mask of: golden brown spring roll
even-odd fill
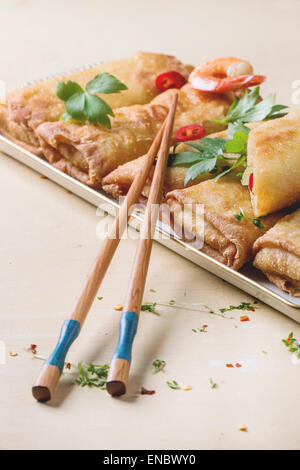
[[[285,117],[265,122],[249,134],[247,163],[249,168],[248,172],[253,174],[253,187],[251,193],[251,198],[253,209],[255,216],[264,216],[294,204],[300,202],[300,114],[298,110],[294,110]]]
[[[117,199],[121,196],[126,195],[136,175],[144,164],[147,155],[143,155],[143,156],[120,166],[103,178],[102,185],[103,190]],[[183,189],[185,176],[188,168],[179,166],[177,167],[168,167],[166,170],[163,192],[164,194],[176,189]],[[190,180],[187,186],[190,186],[215,177],[215,175],[208,172],[200,175],[194,180]],[[149,194],[155,166],[153,166],[141,195],[147,198]],[[176,149],[175,153],[193,150],[192,148],[185,144],[180,144]],[[209,137],[226,137],[228,131],[223,131],[215,134],[211,134]],[[223,163],[228,165],[228,160]]]
[[[39,126],[36,130],[43,152],[47,159],[59,169],[91,186],[96,187],[100,186],[102,178],[123,163],[133,160],[147,152],[159,127],[167,114],[171,96],[178,92],[179,96],[176,114],[177,123],[180,118],[180,113],[185,114],[188,101],[191,109],[189,119],[193,119],[193,112],[196,123],[200,119],[202,103],[204,104],[202,120],[206,116],[211,106],[210,115],[219,119],[225,115],[230,105],[230,100],[227,96],[203,97],[203,93],[192,90],[188,84],[178,90],[173,89],[163,93],[160,100],[155,99],[149,104],[118,108],[115,112],[115,118],[111,118],[111,129],[107,129],[102,126],[95,126],[88,124],[78,124],[60,121],[53,123],[45,123]],[[178,130],[174,126],[174,133]],[[166,93],[168,98],[163,98]],[[190,121],[192,125],[195,121]],[[216,124],[217,129],[220,124]]]
[[[67,79],[77,82],[83,87],[99,73],[107,72],[114,75],[127,85],[128,90],[118,93],[106,95],[100,95],[112,108],[149,103],[159,92],[155,85],[155,79],[157,75],[170,70],[177,71],[187,79],[193,67],[184,65],[173,56],[144,52],[137,52],[131,57],[117,61],[105,63],[92,68],[58,76],[21,89],[16,90],[8,94],[6,105],[0,105],[0,131],[7,136],[27,149],[37,154],[41,153],[38,139],[35,133],[37,126],[46,121],[58,121],[66,106],[56,95],[56,85],[58,81]]]
[[[282,290],[294,296],[300,296],[300,208],[297,211],[284,217],[272,228],[264,235],[257,240],[254,245],[254,254],[256,254],[254,261],[254,266],[263,271],[270,281]]]
[[[127,193],[136,175],[144,163],[146,156],[142,156],[137,159],[120,166],[104,178],[102,182],[104,191],[117,198]],[[179,166],[177,167],[167,167],[164,185],[164,193],[166,193],[176,189],[183,189],[185,176],[188,168]],[[215,177],[215,175],[208,172],[200,175],[194,180],[190,180],[187,187]],[[154,168],[151,173],[150,173],[143,191],[143,196],[148,197],[152,179]],[[185,144],[180,144],[176,149],[175,153],[193,150],[194,149]],[[219,137],[220,138],[227,138],[227,130],[208,135],[209,138]],[[252,129],[261,124],[260,122],[256,123],[252,123],[246,124]],[[224,159],[224,166],[229,165],[230,161]],[[219,163],[222,167],[222,162],[220,159]]]
[[[263,228],[257,227],[249,217],[254,217],[248,189],[240,184],[240,180],[233,175],[228,175],[217,181],[209,180],[182,190],[176,190],[167,194],[167,202],[170,209],[175,231],[183,227],[185,235],[193,234],[204,239],[202,251],[228,266],[237,269],[251,259],[253,242],[276,223],[281,215],[276,213],[263,219]],[[199,205],[204,205],[204,233],[199,232],[202,222],[196,219],[195,214]],[[235,216],[239,214],[242,208],[246,216],[239,222]]]
[[[154,138],[167,115],[167,109],[161,105],[137,105],[120,108],[115,111],[115,116],[111,121],[111,130],[104,127],[87,124],[83,125],[69,122],[44,123],[37,128],[36,132],[40,140],[42,150],[49,162],[62,171],[88,185],[95,188],[101,187],[101,179],[119,165],[147,152]]]

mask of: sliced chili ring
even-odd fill
[[[249,188],[252,193],[253,191],[253,189],[254,177],[252,172],[249,177]]]
[[[204,136],[206,131],[204,127],[200,125],[187,125],[189,126],[184,126],[178,129],[176,133],[176,141],[182,142],[196,140],[200,139]]]
[[[157,89],[162,92],[166,90],[171,88],[175,88],[179,89],[187,82],[185,78],[179,73],[175,71],[171,71],[160,74],[156,78],[155,84]]]

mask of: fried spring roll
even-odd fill
[[[99,187],[104,176],[122,164],[135,159],[148,151],[158,129],[162,123],[168,111],[171,97],[175,93],[179,92],[178,106],[175,127],[181,118],[180,113],[186,114],[187,104],[189,102],[190,110],[189,119],[199,120],[202,112],[205,120],[210,107],[210,115],[218,119],[225,115],[230,105],[230,101],[227,96],[203,97],[203,93],[192,90],[188,84],[178,90],[171,89],[161,94],[160,100],[154,99],[149,105],[141,105],[119,108],[115,111],[115,118],[111,118],[111,130],[99,125],[95,126],[88,124],[76,124],[60,121],[53,123],[45,123],[39,126],[36,130],[43,152],[47,159],[59,169],[93,187]],[[201,108],[204,101],[205,107]]]
[[[293,296],[300,296],[300,208],[297,211],[284,217],[272,228],[264,235],[257,240],[254,245],[254,254],[256,255],[254,261],[254,266],[263,271],[270,281],[274,283],[277,287]]]
[[[177,71],[187,79],[193,67],[184,65],[173,56],[144,52],[137,52],[131,57],[117,61],[105,63],[92,68],[55,77],[12,92],[8,95],[6,105],[0,105],[0,131],[14,141],[36,154],[40,154],[39,141],[34,130],[42,123],[48,121],[58,121],[65,110],[65,105],[56,95],[56,85],[59,80],[71,80],[77,82],[84,88],[88,82],[98,74],[105,72],[111,73],[128,86],[128,90],[118,93],[106,95],[100,95],[112,108],[149,103],[159,92],[155,85],[155,79],[157,75],[170,70]]]
[[[114,197],[117,198],[127,193],[135,177],[145,160],[145,155],[137,159],[120,166],[103,179],[103,189]],[[183,189],[185,176],[188,168],[180,166],[175,167],[167,167],[164,185],[164,193],[166,193],[176,189]],[[201,175],[200,175],[194,180],[190,180],[187,186],[190,186],[215,177],[212,173],[207,172]],[[148,197],[154,169],[152,170],[143,190],[143,196]],[[175,153],[193,150],[194,149],[185,144],[181,144],[176,149]],[[227,130],[208,135],[209,138],[217,137],[222,138],[227,138]],[[262,124],[259,122],[257,123],[251,123],[247,124],[251,129]],[[224,166],[230,164],[230,161],[224,160]],[[222,167],[222,160],[218,162]]]
[[[192,239],[191,234],[202,237],[204,242],[202,251],[228,266],[237,269],[251,259],[253,243],[279,220],[281,214],[274,214],[263,219],[263,228],[257,227],[249,217],[254,218],[248,189],[242,186],[238,178],[229,175],[217,181],[209,180],[182,190],[176,190],[167,194],[167,201],[171,214],[175,231],[181,233],[183,227],[185,238]],[[204,205],[204,229],[202,234],[200,221],[196,217],[198,205]],[[246,215],[242,220],[238,221],[235,215],[239,215],[242,209]]]
[[[252,178],[253,184],[251,194],[251,198],[253,209],[255,216],[264,216],[294,204],[300,202],[300,114],[299,110],[293,110],[288,116],[266,122],[254,130],[250,132],[248,143],[248,154],[247,161],[249,169],[249,174],[253,174]]]
[[[148,151],[154,138],[167,115],[168,110],[161,105],[136,105],[117,109],[111,122],[112,126],[110,130],[103,127],[89,124],[82,125],[68,122],[46,123],[42,124],[37,128],[36,132],[40,140],[42,150],[49,162],[62,171],[90,186],[96,188],[100,187],[102,178],[119,165]]]
[[[135,177],[145,162],[146,154],[137,159],[120,166],[103,178],[102,185],[103,190],[117,199],[121,196],[126,195]],[[185,176],[188,168],[179,166],[177,167],[168,167],[166,170],[163,192],[164,194],[176,189],[183,189]],[[215,177],[215,175],[208,172],[200,175],[194,180],[190,180],[187,186],[190,186]],[[150,190],[154,169],[154,165],[145,184],[142,194],[143,197],[147,198]],[[193,150],[192,148],[185,144],[181,144],[176,149],[175,153]],[[217,136],[218,137],[226,137],[226,130],[218,133],[210,135],[209,137]],[[224,164],[228,165],[228,159]]]

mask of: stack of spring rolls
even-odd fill
[[[179,92],[174,128],[174,143],[177,130],[184,126],[197,124],[204,126],[207,137],[228,137],[225,126],[217,122],[223,120],[238,92],[220,93],[205,92],[193,89],[188,80],[193,67],[182,63],[173,56],[140,52],[128,58],[46,80],[10,93],[5,104],[0,106],[0,131],[15,142],[37,155],[44,155],[52,165],[91,187],[103,189],[116,198],[126,194],[135,176],[145,160],[145,155],[168,112],[173,94]],[[251,189],[242,185],[238,175],[239,169],[216,181],[212,172],[201,174],[185,186],[186,167],[171,167],[167,169],[164,188],[164,196],[170,210],[171,218],[175,230],[184,228],[184,237],[203,237],[202,251],[231,268],[238,269],[251,260],[276,286],[292,295],[300,295],[300,209],[286,216],[286,209],[300,203],[300,109],[295,109],[285,117],[269,121],[249,124],[250,130],[248,142],[247,164],[252,173]],[[101,96],[114,110],[115,115],[111,120],[111,130],[99,125],[60,120],[66,106],[56,95],[56,83],[61,80],[73,80],[83,87],[96,75],[103,72],[110,72],[127,85],[128,89],[120,93]],[[155,85],[155,77],[167,71],[177,71],[187,82],[181,89],[160,92]],[[199,204],[204,208],[204,224],[198,224],[196,216]],[[144,197],[148,196],[152,174],[151,172],[143,192]],[[176,147],[176,153],[192,149],[185,143]],[[253,218],[262,217],[262,224],[253,224]],[[243,75],[242,70],[236,69],[236,76]],[[228,160],[224,161],[220,165],[228,166]],[[248,70],[252,70],[251,65],[247,63]]]
[[[253,174],[253,186],[252,190],[242,185],[238,176],[239,170],[216,181],[211,173],[204,173],[184,186],[184,180],[187,168],[181,167],[168,167],[165,180],[165,197],[169,206],[175,231],[179,228],[180,237],[192,240],[192,234],[203,239],[202,251],[217,260],[234,269],[239,269],[247,262],[254,259],[254,266],[263,271],[271,282],[284,291],[295,296],[300,296],[300,209],[287,216],[286,211],[292,210],[300,201],[300,108],[295,108],[285,117],[265,122],[249,123],[250,131],[248,143],[247,163]],[[138,170],[143,163],[145,156],[119,167],[103,179],[103,188],[115,197],[126,194]],[[202,225],[197,223],[196,214],[198,205],[204,205],[204,231]],[[151,181],[151,173],[142,194],[147,197]],[[176,152],[191,150],[185,143],[177,147]],[[228,132],[224,131],[207,137],[226,137]],[[261,227],[254,224],[252,219],[261,218]],[[238,221],[241,208],[246,215],[242,220]]]

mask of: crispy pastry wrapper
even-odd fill
[[[290,295],[300,297],[300,208],[294,212],[284,217],[272,228],[264,235],[257,240],[254,245],[254,255],[255,253],[254,265],[259,269],[265,273],[269,280],[282,290],[289,293]]]
[[[282,214],[273,214],[262,220],[264,228],[259,228],[247,217],[240,221],[235,218],[235,214],[239,214],[241,209],[250,217],[254,217],[248,189],[240,184],[239,179],[234,176],[228,175],[217,181],[209,180],[182,190],[175,190],[167,194],[167,203],[170,209],[174,230],[185,240],[191,240],[193,235],[200,239],[202,236],[203,240],[202,251],[228,266],[234,269],[238,269],[251,259],[253,243],[279,220]],[[203,205],[204,222],[201,226],[201,220],[196,218],[196,212],[199,205]]]
[[[88,69],[61,75],[51,79],[39,82],[30,86],[16,90],[8,94],[6,105],[0,105],[0,131],[14,141],[36,154],[41,154],[40,144],[34,130],[42,123],[58,121],[65,110],[65,105],[56,95],[56,85],[58,81],[68,79],[77,82],[84,88],[88,82],[98,74],[105,72],[111,73],[128,86],[128,90],[108,95],[99,94],[112,108],[149,103],[159,92],[155,85],[155,79],[158,74],[171,70],[177,71],[187,79],[193,67],[184,65],[173,56],[144,52],[138,52],[128,58],[102,64]]]
[[[168,112],[172,97],[177,91],[173,89],[161,94],[149,104],[118,108],[115,112],[115,118],[111,118],[111,129],[107,129],[102,126],[84,125],[61,121],[41,124],[36,130],[42,150],[47,159],[59,169],[87,184],[94,187],[99,187],[103,177],[120,165],[139,157],[147,152],[159,128],[163,122]],[[181,114],[187,113],[189,102],[189,119],[196,119],[192,123],[197,121],[201,113],[202,94],[192,89],[186,84],[179,92],[179,97],[174,132],[175,133],[177,129],[176,125],[181,127]],[[218,118],[225,115],[230,105],[230,100],[225,96],[211,98],[205,97],[205,113],[212,107],[210,116]]]
[[[253,190],[251,194],[252,205],[255,216],[263,216],[300,202],[300,108],[292,110],[286,117],[265,122],[260,126],[250,132],[248,143],[248,153],[247,162],[253,172]]]

